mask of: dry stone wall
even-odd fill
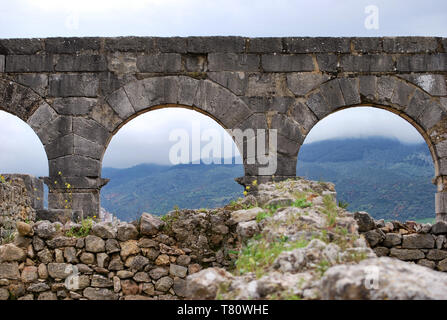
[[[36,217],[36,210],[39,210],[43,208],[43,183],[38,179],[32,176],[16,174],[0,174],[0,244],[8,239],[12,239],[14,236],[17,221],[34,221]]]
[[[0,299],[39,300],[73,299],[104,300],[180,299],[185,296],[186,284],[186,277],[199,271],[204,267],[230,267],[238,241],[235,231],[236,227],[229,220],[229,211],[221,210],[200,211],[186,210],[170,212],[163,220],[155,216],[145,213],[138,222],[113,224],[104,222],[97,223],[87,218],[80,225],[69,221],[65,224],[43,220],[32,223],[17,222],[18,235],[13,242],[0,246]]]
[[[364,236],[370,246],[379,257],[384,256],[390,256],[405,261],[413,262],[439,271],[447,272],[447,223],[443,221],[439,221],[434,224],[420,224],[413,221],[402,223],[398,221],[385,222],[382,220],[376,221],[365,212],[354,213],[359,225],[359,230]]]

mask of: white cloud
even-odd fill
[[[321,140],[338,138],[379,136],[395,138],[405,143],[419,143],[424,141],[419,132],[408,122],[402,118],[386,110],[369,107],[358,107],[339,111],[326,117],[316,124],[305,139],[305,143],[309,143]]]
[[[34,132],[29,125],[24,122],[17,117],[0,110],[0,146],[1,150],[0,155],[0,173],[25,173],[32,174],[36,176],[44,176],[48,175],[48,162],[44,148],[38,137]]]

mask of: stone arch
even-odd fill
[[[406,120],[420,133],[426,142],[432,155],[435,171],[434,183],[439,187],[435,202],[437,219],[445,219],[447,212],[447,187],[446,183],[447,165],[447,114],[441,105],[439,98],[433,96],[414,84],[395,76],[379,76],[367,75],[363,76],[336,78],[323,83],[306,94],[295,107],[300,110],[292,110],[291,118],[295,121],[295,125],[300,129],[302,140],[300,146],[311,129],[321,120],[331,114],[343,109],[361,106],[369,106],[384,109],[394,113]],[[296,156],[294,160],[293,168],[296,168]]]
[[[112,138],[119,130],[123,126],[137,116],[155,109],[171,107],[179,107],[191,109],[202,113],[212,118],[226,129],[232,129],[250,127],[252,112],[244,102],[229,90],[209,80],[203,79],[196,79],[185,76],[161,76],[141,79],[130,82],[119,88],[103,99],[99,99],[86,116],[77,116],[72,118],[72,134],[66,135],[60,134],[54,149],[61,153],[50,162],[50,182],[57,177],[58,171],[63,169],[68,172],[68,177],[64,177],[64,182],[68,182],[76,188],[72,196],[74,209],[83,211],[84,216],[98,214],[100,202],[100,190],[109,180],[101,178],[102,162],[105,151]],[[49,202],[55,206],[62,201],[61,195],[56,194],[54,199],[49,198]],[[237,149],[242,150],[239,144]]]
[[[52,122],[56,116],[56,113],[43,98],[31,89],[27,87],[10,80],[4,79],[0,79],[0,109],[17,117],[27,123],[33,130],[39,138],[44,147],[46,154],[48,160],[49,158],[49,147],[51,139],[48,133]]]
[[[225,129],[230,129],[243,128],[247,119],[251,117],[252,112],[242,100],[227,89],[209,80],[200,80],[184,76],[166,76],[162,77],[155,77],[137,80],[127,84],[115,91],[105,99],[109,107],[119,116],[102,148],[100,158],[102,162],[105,151],[112,138],[123,126],[136,117],[144,113],[163,108],[178,107],[193,110],[203,114],[213,119]],[[242,154],[243,147],[235,141],[237,147]]]

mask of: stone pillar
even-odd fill
[[[48,202],[49,214],[52,218],[49,220],[54,220],[54,217],[60,216],[60,220],[65,220],[68,218],[73,220],[77,220],[88,217],[99,216],[100,208],[100,189],[110,180],[100,178],[78,177],[67,177],[58,176],[54,177],[47,177],[43,179],[49,188]]]
[[[438,177],[434,179],[434,182],[437,186],[437,191],[438,191],[435,195],[435,203],[436,221],[447,221],[447,176],[438,176]]]

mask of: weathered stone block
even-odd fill
[[[445,251],[437,249],[431,249],[433,250],[429,250],[428,254],[426,256],[427,259],[432,260],[436,260],[434,261],[446,259],[447,257],[447,251]]]
[[[106,145],[108,141],[110,134],[108,130],[97,122],[93,120],[85,118],[75,117],[73,120],[73,133],[86,139],[93,142],[97,143],[101,145]]]
[[[45,44],[45,51],[50,53],[71,54],[83,52],[100,51],[101,39],[96,37],[83,37],[81,38],[48,38],[44,40]]]
[[[101,159],[103,152],[105,147],[104,146],[86,139],[82,137],[77,135],[73,135],[73,146],[72,144],[74,154],[76,154],[90,157],[99,160]]]
[[[100,175],[101,165],[99,161],[97,160],[79,155],[69,155],[61,157],[49,161],[50,172],[50,176],[58,177],[58,172],[62,172],[66,176],[90,176],[94,177]]]
[[[309,107],[317,117],[319,119],[321,119],[331,112],[331,108],[328,105],[322,94],[320,92],[316,92],[312,94],[311,94],[307,100],[306,103],[307,107]]]
[[[72,154],[73,150],[74,140],[73,134],[69,134],[61,137],[58,137],[49,143],[45,145],[45,149],[48,159],[54,159],[68,154]]]
[[[403,53],[436,52],[438,48],[438,43],[436,38],[430,37],[384,37],[383,40],[383,48],[384,52],[391,53]]]
[[[379,72],[394,71],[394,63],[392,59],[391,55],[369,54],[356,56],[352,55],[342,55],[340,61],[340,65],[343,70],[347,72]]]
[[[73,267],[71,264],[61,263],[49,263],[48,266],[48,272],[50,276],[51,277],[55,279],[64,279],[66,278],[73,273]]]
[[[5,72],[5,57],[4,55],[0,55],[0,72]]]
[[[330,79],[330,76],[318,73],[306,73],[301,72],[297,73],[287,73],[287,84],[289,88],[295,95],[300,96],[304,96],[308,92],[322,84],[324,82]]]
[[[414,119],[418,119],[421,114],[427,109],[431,108],[432,103],[431,98],[428,94],[424,93],[422,90],[416,89],[414,94],[405,110],[405,113]]]
[[[397,81],[393,94],[391,98],[391,102],[398,105],[402,107],[406,107],[409,103],[411,97],[415,89],[415,88],[402,81]]]
[[[287,52],[294,53],[323,53],[327,52],[346,53],[350,52],[350,38],[341,38],[319,37],[313,37],[297,38],[287,37],[289,38],[284,38],[284,42]]]
[[[187,41],[188,39],[184,37],[171,37],[167,38],[163,37],[155,37],[154,39],[153,37],[155,44],[155,48],[157,51],[164,52],[185,53],[187,52]]]
[[[436,223],[432,225],[431,232],[432,233],[438,235],[443,234],[447,234],[447,222],[445,221],[437,221]]]
[[[383,242],[383,245],[390,248],[401,244],[402,240],[402,235],[395,233],[387,233]]]
[[[367,53],[382,52],[383,48],[382,43],[382,38],[372,37],[364,37],[360,38],[353,38],[352,41],[354,51],[356,51],[362,53]]]
[[[300,102],[297,102],[292,106],[291,111],[291,115],[294,120],[302,126],[302,134],[305,135],[308,133],[317,122],[318,120],[314,113],[310,110],[307,106]]]
[[[446,214],[447,212],[447,192],[437,192],[435,195],[435,210],[437,214],[442,214],[440,213]],[[438,233],[442,233],[439,231],[443,230],[440,226],[436,226],[438,227],[435,229]]]
[[[339,64],[337,55],[333,54],[316,54],[316,58],[318,66],[318,70],[324,72],[336,72],[339,67]]]
[[[210,53],[208,56],[208,70],[211,71],[259,71],[260,59],[259,55],[250,54],[224,53]]]
[[[115,38],[105,38],[105,50],[111,52],[121,51],[122,52],[155,52],[155,43],[154,38],[148,37],[119,37]]]
[[[107,71],[107,63],[105,57],[101,55],[59,55],[56,59],[55,71],[70,72],[68,71],[81,72],[88,72]]]
[[[411,82],[420,87],[429,94],[433,96],[443,96],[447,95],[447,91],[446,76],[439,74],[401,74],[400,77],[405,79]]]
[[[396,64],[397,71],[406,72],[419,72],[442,71],[447,71],[447,53],[439,53],[437,54],[424,54],[406,55],[402,55],[397,58],[397,66]]]
[[[43,42],[39,39],[0,39],[0,54],[12,54],[29,55],[34,54],[38,52],[43,50]]]
[[[49,106],[48,104],[44,103],[34,112],[28,120],[27,122],[35,131],[39,131],[41,129],[46,127],[51,123],[57,118],[57,114],[54,109]]]
[[[284,114],[276,114],[271,117],[270,129],[277,129],[279,135],[282,135],[287,138],[296,142],[300,145],[304,140],[299,127],[298,124],[291,120]]]
[[[424,254],[421,250],[413,249],[402,249],[392,248],[390,251],[390,255],[391,257],[395,257],[398,259],[406,261],[409,260],[415,260],[422,259],[426,256]]]
[[[50,76],[49,85],[49,95],[53,97],[95,97],[98,95],[99,79],[95,74],[85,73],[83,74],[54,74]]]
[[[195,54],[193,55],[189,54],[191,55],[186,55],[183,57],[184,61],[185,69],[188,72],[205,72],[206,70],[206,65],[207,59],[206,55],[199,55]]]
[[[97,288],[87,287],[89,288],[85,288],[83,292],[83,296],[90,300],[118,300],[119,296],[117,294],[110,290],[105,288]]]
[[[278,54],[280,55],[272,54],[266,54],[262,56],[262,67],[264,71],[269,72],[291,72],[295,71],[299,72],[306,71],[314,71],[315,67],[311,56],[306,54]]]
[[[247,52],[252,53],[280,53],[283,51],[282,38],[268,37],[266,38],[253,38],[247,39],[247,40],[248,45]]]
[[[292,105],[295,101],[295,98],[290,96],[276,97],[264,97],[256,96],[250,97],[244,96],[240,98],[249,108],[252,111],[257,113],[260,112],[264,113],[268,111],[276,111],[280,113],[286,113],[287,111]]]
[[[56,110],[58,114],[65,115],[72,115],[76,116],[85,115],[89,114],[93,108],[97,103],[97,99],[93,98],[76,97],[76,98],[55,98],[52,106]]]
[[[429,108],[427,108],[419,115],[418,120],[419,123],[427,132],[436,125],[441,122],[441,121],[447,114],[437,102],[432,100]]]
[[[247,88],[246,92],[246,96],[250,97],[255,96],[274,96],[278,97],[289,96],[293,96],[292,92],[288,89],[286,75],[278,73],[253,73],[249,75]]]
[[[53,71],[53,55],[7,55],[5,63],[5,72],[12,72],[10,73],[19,72],[49,72]]]
[[[135,113],[135,111],[126,93],[123,88],[120,88],[120,89],[112,93],[107,99],[107,101],[112,108],[120,117],[120,118],[124,120],[128,118],[133,114]]]
[[[435,240],[432,234],[411,234],[409,235],[404,235],[403,237],[402,246],[403,248],[414,249],[419,249],[427,248],[429,249],[434,248]]]
[[[340,82],[337,80],[332,80],[321,85],[320,87],[320,91],[327,102],[329,109],[326,111],[332,111],[338,108],[346,105],[343,96],[340,86]]]
[[[244,95],[245,93],[248,81],[248,77],[245,72],[239,72],[223,71],[221,72],[208,72],[207,74],[210,79],[227,88],[235,94],[238,95]]]
[[[345,105],[353,105],[360,104],[361,101],[359,91],[359,83],[357,79],[351,78],[340,78],[338,80],[342,94],[344,99]]]
[[[42,96],[46,96],[46,94],[48,87],[48,78],[47,74],[41,73],[43,74],[37,73],[25,73],[23,74],[15,74],[14,77],[17,82],[32,89],[40,95]],[[0,72],[2,72],[1,69],[1,55],[0,58]]]
[[[217,52],[228,53],[240,53],[245,51],[245,39],[241,37],[188,37],[187,42],[187,52],[194,53],[213,53]]]
[[[39,129],[36,132],[44,145],[48,144],[60,137],[68,134],[72,133],[72,116],[58,116],[53,120],[45,127],[43,126]]]
[[[381,76],[376,78],[376,94],[377,100],[375,100],[381,103],[388,104],[389,104],[393,95],[394,91],[394,89],[398,81],[396,78],[387,76]]]
[[[174,53],[161,53],[159,54],[145,55],[137,57],[137,67],[138,71],[143,72],[177,72],[181,71],[182,66],[181,59],[181,55]]]
[[[114,111],[107,103],[102,102],[94,106],[90,114],[90,117],[110,132],[114,132],[117,128],[123,121]]]

